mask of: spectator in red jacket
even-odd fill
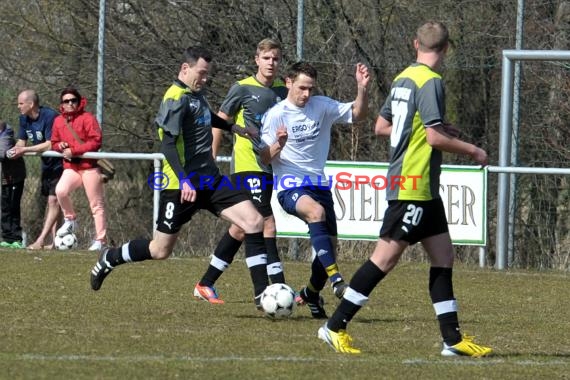
[[[95,152],[100,149],[102,141],[102,134],[101,129],[94,115],[85,111],[86,99],[81,96],[77,89],[70,87],[62,91],[60,97],[60,114],[54,121],[52,133],[52,149],[62,153],[64,158],[63,164],[65,168],[56,188],[56,194],[65,219],[64,223],[58,230],[56,234],[62,236],[75,231],[77,227],[76,216],[70,196],[73,191],[83,185],[89,202],[94,221],[96,233],[89,250],[93,251],[102,249],[106,244],[106,225],[104,203],[104,189],[100,171],[94,159],[85,159],[76,157],[88,152]]]

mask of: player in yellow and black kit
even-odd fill
[[[218,115],[225,120],[235,120],[236,124],[260,129],[262,116],[276,103],[286,98],[287,90],[284,82],[277,77],[282,55],[280,42],[270,39],[264,39],[258,43],[255,58],[258,69],[256,74],[235,83],[230,89],[220,108]],[[235,187],[243,189],[249,194],[251,200],[264,218],[264,237],[267,253],[266,261],[261,262],[267,266],[267,273],[272,283],[284,283],[285,279],[276,244],[276,234],[275,221],[271,207],[273,177],[271,167],[263,163],[254,148],[254,144],[252,140],[235,135],[231,165],[232,182]],[[194,288],[194,297],[218,304],[223,303],[213,285],[232,262],[244,239],[244,232],[234,223],[219,241],[206,272]],[[214,131],[214,157],[216,154],[221,140],[221,131]],[[248,267],[261,264],[250,260],[246,260]]]
[[[417,60],[396,77],[376,123],[375,132],[379,135],[390,136],[391,154],[388,178],[418,178],[416,187],[395,186],[387,191],[388,204],[377,245],[370,259],[355,272],[339,306],[328,322],[318,330],[318,336],[338,352],[355,354],[361,351],[351,346],[352,340],[346,331],[347,325],[366,302],[375,286],[394,268],[406,247],[420,241],[428,254],[431,262],[429,285],[429,292],[440,327],[443,343],[442,356],[462,355],[476,357],[485,356],[492,352],[491,348],[475,344],[471,337],[461,335],[457,315],[457,303],[453,293],[452,272],[454,254],[443,204],[439,194],[439,177],[443,151],[468,155],[479,164],[487,165],[487,155],[484,150],[458,139],[458,130],[445,122],[445,97],[442,77],[435,71],[440,68],[448,48],[448,30],[441,22],[429,22],[419,27],[414,43],[417,53]]]
[[[185,51],[178,77],[164,95],[156,120],[161,146],[161,152],[165,157],[163,173],[169,180],[166,189],[161,191],[159,215],[155,235],[152,241],[140,239],[127,242],[122,247],[106,249],[101,254],[91,273],[91,286],[93,290],[99,290],[106,276],[117,266],[125,263],[155,259],[165,259],[170,256],[182,225],[190,221],[193,215],[203,208],[239,226],[245,232],[246,252],[247,259],[258,263],[266,255],[263,237],[263,219],[249,199],[245,192],[233,189],[228,178],[221,175],[212,155],[212,127],[235,132],[245,135],[249,132],[256,134],[255,129],[245,129],[228,123],[210,111],[208,104],[201,91],[205,85],[210,69],[211,55],[204,48],[194,47]],[[258,297],[268,284],[265,265],[250,266],[250,271],[255,283],[254,296]]]

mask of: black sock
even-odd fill
[[[271,283],[285,283],[285,278],[282,264],[279,256],[275,238],[264,237],[267,254],[267,273],[269,277]]]
[[[361,308],[365,305],[372,291],[377,285],[386,275],[383,271],[378,268],[372,261],[368,260],[355,272],[350,282],[350,286],[333,315],[328,321],[327,325],[330,330],[337,332],[342,329],[346,329],[347,325]]]
[[[233,238],[227,231],[220,240],[215,249],[213,256],[207,269],[199,283],[200,285],[212,287],[222,274],[228,267],[232,263],[235,256],[241,246],[242,242]]]
[[[133,240],[126,243],[121,248],[111,248],[107,251],[106,260],[110,263],[112,267],[123,264],[127,262],[134,262],[148,260],[152,259],[149,248],[150,241],[141,239],[139,240]]]
[[[269,284],[267,274],[267,256],[265,247],[265,243],[262,232],[249,234],[245,234],[245,250],[246,262],[249,269],[254,289],[254,296],[256,297],[260,295]]]
[[[440,327],[441,334],[444,341],[447,345],[453,345],[461,341],[461,335],[458,320],[456,299],[454,298],[452,280],[452,268],[448,268],[430,267],[429,290]]]

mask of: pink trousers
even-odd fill
[[[70,194],[75,190],[83,185],[90,207],[94,221],[96,233],[95,240],[106,242],[106,225],[104,203],[104,185],[98,167],[93,169],[81,170],[65,169],[61,177],[58,182],[55,190],[57,198],[65,218],[75,220],[76,216]]]

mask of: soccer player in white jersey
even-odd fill
[[[353,102],[343,103],[325,96],[312,96],[316,86],[317,70],[307,62],[297,62],[288,69],[286,77],[288,92],[287,98],[270,109],[264,117],[261,133],[262,141],[260,145],[261,155],[265,162],[271,162],[274,174],[274,183],[262,185],[273,185],[277,190],[277,197],[284,210],[306,222],[308,226],[313,253],[312,268],[309,283],[300,292],[296,302],[308,305],[314,318],[327,318],[320,293],[329,278],[335,295],[341,299],[347,286],[340,273],[336,261],[336,246],[337,228],[331,189],[332,185],[325,175],[324,169],[330,145],[332,125],[336,123],[347,124],[360,121],[366,117],[368,110],[367,86],[370,80],[368,68],[359,62],[356,66],[357,96]]]

